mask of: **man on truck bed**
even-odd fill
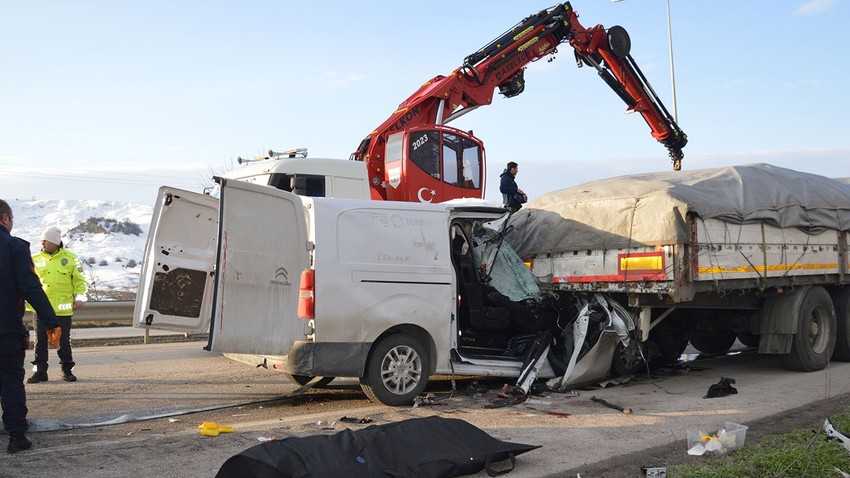
[[[527,202],[527,195],[517,185],[515,179],[518,169],[518,164],[512,161],[507,163],[506,168],[500,176],[500,191],[503,196],[503,204],[512,214],[522,208],[522,204]]]

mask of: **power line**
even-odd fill
[[[80,173],[90,175],[111,175],[125,177],[131,175],[134,177],[144,177],[151,178],[185,180],[185,176],[172,176],[149,174],[129,172],[121,172],[97,170],[73,168],[65,168],[45,167],[4,163],[0,163],[0,166],[5,166],[15,168],[50,171],[59,174]],[[43,174],[26,171],[15,172],[4,172],[3,174],[15,175],[34,174]],[[210,167],[211,173],[214,168]]]
[[[154,179],[134,178],[126,178],[122,179],[116,178],[99,178],[80,176],[73,176],[73,181],[78,182],[86,182],[137,185],[163,185],[163,181]],[[69,175],[38,173],[8,172],[0,173],[0,179],[7,177],[29,178],[33,179],[57,181],[69,181]],[[172,185],[193,185],[191,186],[204,185],[200,179],[194,182],[186,178],[175,178],[167,182]]]

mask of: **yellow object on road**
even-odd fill
[[[233,427],[225,425],[220,425],[216,422],[204,422],[198,426],[201,435],[208,436],[217,436],[221,433],[231,433],[234,431]]]

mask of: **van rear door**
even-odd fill
[[[135,305],[134,322],[135,327],[169,330],[190,333],[204,333],[209,331],[212,300],[213,273],[217,248],[219,207],[219,200],[211,196],[163,186],[159,190],[159,194],[153,213],[142,264],[139,288]]]
[[[231,179],[221,179],[221,209],[215,309],[211,332],[212,351],[227,353],[270,355],[287,355],[294,340],[304,339],[305,321],[296,318],[301,272],[310,267],[309,249],[304,208],[300,196],[267,186],[247,183]]]

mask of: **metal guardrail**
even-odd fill
[[[132,323],[135,303],[135,301],[88,301],[84,307],[74,311],[73,318],[73,322],[96,322],[127,321]],[[32,312],[27,312],[24,317],[25,321],[32,321]]]
[[[88,301],[84,307],[74,311],[73,320],[76,322],[98,322],[121,321],[129,321],[132,323],[135,301]]]
[[[115,321],[128,322],[132,325],[135,301],[88,301],[84,307],[74,311],[73,322],[111,322]],[[144,337],[143,341],[145,344],[149,343],[150,337],[150,331],[144,328]],[[27,312],[24,318],[25,323],[32,321],[32,313]]]

